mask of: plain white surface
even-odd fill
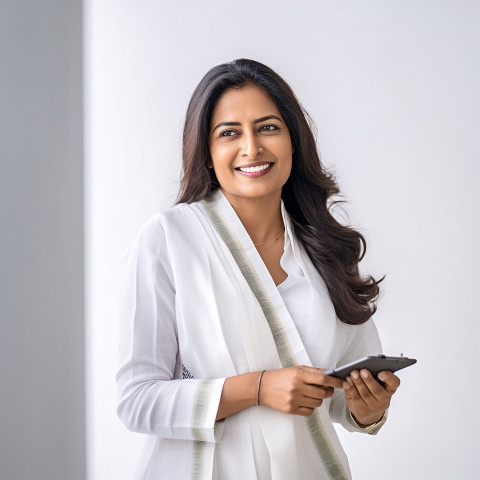
[[[242,2],[123,2],[105,0],[86,3],[86,196],[88,379],[88,434],[89,480],[131,479],[142,441],[141,436],[127,431],[116,417],[116,294],[124,249],[150,214],[174,203],[180,171],[181,133],[187,103],[196,84],[211,66],[240,57],[252,58],[270,65],[290,83],[317,124],[319,145],[325,164],[333,166],[348,204],[351,222],[366,235],[368,250],[362,269],[377,275],[387,274],[376,318],[386,354],[415,356],[419,363],[399,374],[403,382],[391,405],[389,419],[379,436],[371,437],[340,432],[356,480],[473,478],[479,420],[470,404],[478,399],[479,389],[466,365],[472,365],[478,335],[477,282],[480,260],[476,246],[478,239],[480,126],[479,6],[475,1],[335,2],[246,1]]]

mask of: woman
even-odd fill
[[[153,216],[144,226],[129,249],[123,282],[118,415],[129,429],[153,436],[137,478],[294,479],[350,478],[349,465],[331,422],[340,422],[347,430],[376,433],[385,420],[385,412],[400,381],[392,372],[381,372],[379,384],[367,370],[354,371],[346,381],[323,374],[324,370],[382,350],[372,318],[378,293],[378,280],[360,277],[358,266],[366,245],[360,233],[338,223],[327,210],[338,187],[321,165],[307,117],[287,83],[268,67],[251,60],[241,59],[212,68],[195,89],[187,111],[183,140],[183,175],[178,206]]]

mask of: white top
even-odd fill
[[[281,266],[288,276],[286,280],[277,286],[277,288],[294,322],[302,341],[305,342],[308,323],[310,298],[311,294],[308,282],[300,266],[295,258],[289,237],[285,231],[284,252],[280,261]]]
[[[362,431],[350,419],[342,389],[316,409],[313,416],[321,423],[314,440],[304,417],[284,414],[264,406],[249,408],[216,423],[215,419],[225,378],[247,372],[280,368],[284,364],[265,314],[228,248],[210,219],[204,201],[188,205],[182,204],[152,216],[141,229],[127,251],[120,295],[120,353],[118,374],[118,415],[130,430],[148,435],[150,439],[138,468],[136,479],[186,479],[191,478],[240,480],[256,478],[282,480],[297,478],[304,480],[330,478],[328,467],[321,455],[326,451],[341,473],[337,478],[350,478],[348,462],[332,423],[339,422],[349,431]],[[237,215],[220,190],[212,195],[212,207],[221,218],[257,285],[267,293],[283,347],[296,363],[331,369],[362,356],[381,353],[381,348],[376,328],[372,319],[359,326],[346,325],[337,318],[325,284],[294,235],[288,215],[282,205],[287,240],[284,261],[289,278],[285,284],[277,287]],[[301,294],[297,295],[296,267],[288,265],[293,258],[303,275]],[[284,301],[279,292],[288,289]]]

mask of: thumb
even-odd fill
[[[396,391],[398,388],[400,384],[400,379],[395,375],[391,372],[387,371],[383,371],[378,374],[379,381],[380,380],[384,383],[384,387],[386,391],[393,395]]]

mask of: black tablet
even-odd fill
[[[326,374],[344,379],[349,375],[352,370],[360,370],[364,368],[370,371],[376,379],[379,372],[384,371],[394,372],[407,367],[416,363],[418,360],[402,356],[400,357],[393,357],[382,355],[381,354],[376,356],[367,356],[345,365],[323,372]]]

